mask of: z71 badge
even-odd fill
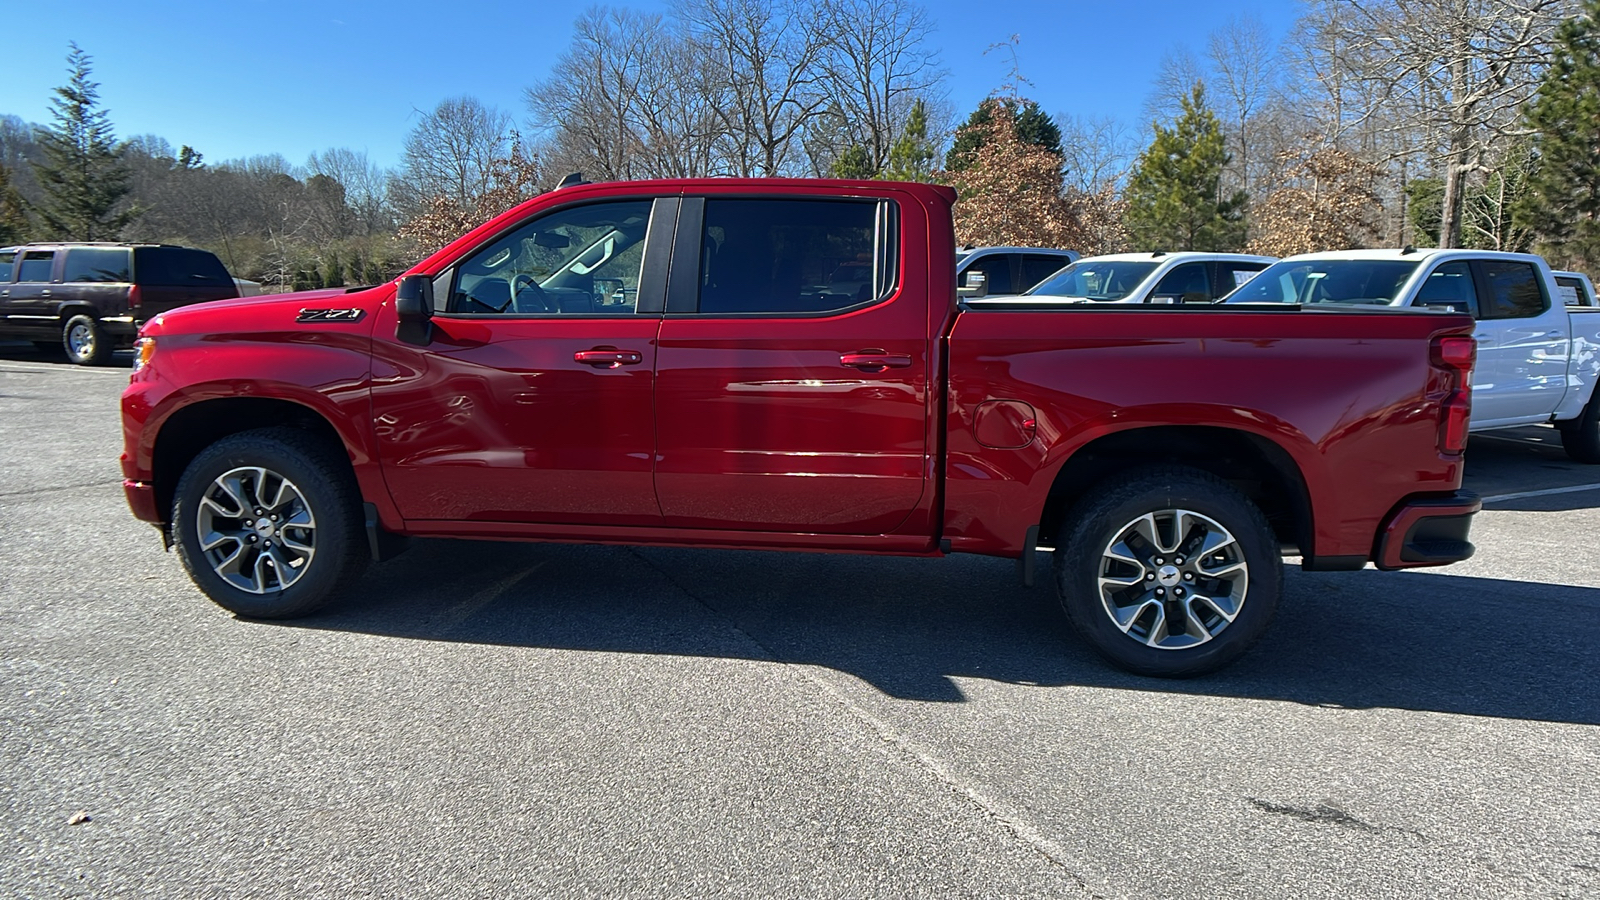
[[[299,311],[296,322],[351,322],[358,321],[365,315],[365,310],[357,308],[341,309],[318,309],[304,308]]]

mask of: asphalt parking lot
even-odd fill
[[[237,621],[204,599],[121,497],[117,405],[127,368],[81,369],[5,344],[0,365],[0,895],[24,897],[470,897],[479,896],[1004,897],[1596,897],[1600,885],[1600,468],[1568,463],[1552,430],[1536,428],[1472,438],[1467,485],[1492,499],[1475,525],[1476,559],[1425,573],[1287,573],[1287,592],[1274,628],[1250,656],[1219,675],[1183,682],[1148,681],[1108,669],[1068,632],[1049,587],[1019,588],[1009,561],[956,556],[945,560],[430,541],[371,571],[359,592],[313,618],[283,624]]]

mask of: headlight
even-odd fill
[[[155,352],[156,343],[154,337],[141,337],[134,343],[134,357],[132,370],[135,374],[147,365]]]

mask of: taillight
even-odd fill
[[[137,309],[141,307],[142,303],[141,289],[139,285],[134,285],[130,287],[128,298],[128,304],[130,309]]]
[[[1461,453],[1466,446],[1470,423],[1471,401],[1471,371],[1475,361],[1476,342],[1472,337],[1464,335],[1439,336],[1433,340],[1430,353],[1432,366],[1446,373],[1449,379],[1447,393],[1441,405],[1441,419],[1437,444],[1440,451],[1446,453]]]

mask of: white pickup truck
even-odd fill
[[[1600,322],[1600,307],[1566,304],[1554,274],[1540,256],[1488,251],[1413,249],[1400,250],[1352,250],[1301,255],[1282,259],[1224,299],[1229,304],[1349,304],[1436,308],[1470,312],[1477,321],[1478,362],[1473,374],[1473,432],[1547,422],[1560,430],[1564,447],[1573,460],[1600,465]]]

